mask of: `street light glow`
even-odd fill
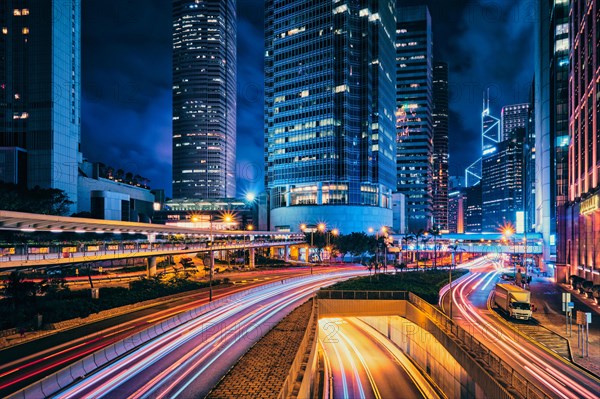
[[[319,231],[324,231],[326,227],[324,223],[319,223],[317,227]]]

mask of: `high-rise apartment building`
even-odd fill
[[[396,93],[397,165],[397,190],[406,195],[407,208],[408,230],[412,232],[432,227],[433,213],[433,121],[432,117],[433,99],[433,64],[431,18],[427,6],[398,7],[396,31],[396,64],[397,70]]]
[[[600,14],[599,1],[572,0],[570,4],[569,23],[568,28],[571,33],[569,59],[570,68],[569,79],[569,166],[568,170],[569,178],[568,202],[566,209],[566,255],[567,267],[560,267],[559,281],[564,281],[569,275],[576,274],[595,284],[600,284],[600,192]]]
[[[448,116],[449,112],[448,107],[448,64],[444,62],[434,62],[433,67],[433,110],[432,114],[433,126],[433,222],[435,226],[442,230],[448,230],[448,188],[449,184],[448,165]]]
[[[337,228],[343,233],[373,230],[392,225],[392,193],[396,183],[394,164],[396,155],[394,114],[395,106],[395,1],[358,1],[338,3],[327,0],[267,0],[265,7],[265,182],[270,198],[270,229],[299,230],[301,224],[314,225],[323,222],[328,228]]]
[[[172,6],[173,28],[173,91],[173,198],[210,199],[235,197],[236,192],[235,170],[236,164],[236,43],[237,29],[235,0],[174,0]]]
[[[0,95],[1,99],[0,116],[0,169],[11,173],[0,172],[0,176],[14,183],[26,183],[28,187],[54,188],[63,190],[73,202],[72,210],[76,211],[80,135],[81,64],[80,57],[81,15],[81,2],[77,0],[65,0],[27,1],[7,0],[0,2],[0,24],[2,31],[0,35]]]
[[[543,234],[544,244],[543,263],[552,266],[556,263],[565,264],[566,248],[564,213],[564,205],[567,200],[568,178],[569,121],[568,112],[568,95],[570,62],[569,55],[570,42],[569,9],[569,0],[538,0],[537,5],[535,35],[535,87],[534,91],[535,139],[535,230]]]

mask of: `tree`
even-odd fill
[[[434,241],[434,249],[433,268],[437,270],[437,260],[436,262],[437,254],[437,239],[441,234],[439,227],[434,227],[429,230],[429,234],[433,237]]]
[[[37,186],[32,189],[23,188],[13,184],[0,183],[0,207],[4,210],[34,213],[50,215],[64,215],[69,211],[69,207],[74,203],[69,199],[65,192],[59,189],[45,189]]]
[[[2,294],[7,297],[12,299],[13,308],[16,308],[30,301],[35,298],[41,287],[37,283],[25,280],[24,275],[14,270],[9,276],[8,280],[5,285],[5,287],[2,291]]]
[[[369,250],[370,242],[373,238],[362,232],[354,232],[347,235],[340,235],[336,241],[336,245],[340,253],[344,254],[349,253],[354,257],[361,256],[361,264],[363,260],[362,255]]]

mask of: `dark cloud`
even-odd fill
[[[103,1],[83,0],[82,47],[83,100],[82,105],[82,147],[86,158],[126,169],[131,164],[134,172],[150,178],[152,187],[171,190],[171,2],[162,0],[137,0]],[[453,173],[461,173],[475,158],[480,146],[479,127],[483,88],[490,87],[492,94],[492,112],[498,116],[502,105],[527,101],[533,70],[533,0],[506,0],[490,1],[460,0],[399,0],[398,5],[427,4],[432,15],[434,35],[434,53],[436,58],[449,62],[451,95],[450,114],[450,168]],[[263,188],[263,111],[264,1],[238,0],[238,182],[239,192]]]

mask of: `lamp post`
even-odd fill
[[[314,245],[314,234],[315,230],[317,230],[323,232],[325,231],[326,227],[324,223],[320,223],[315,227],[310,227],[305,224],[301,224],[300,227],[301,231],[305,233],[310,232],[311,234],[311,240],[310,247],[307,251],[307,260],[310,264],[310,271],[312,275],[313,273],[313,266],[311,261],[310,260],[310,250]]]
[[[516,262],[514,261],[515,251],[515,241],[514,230],[509,226],[503,230],[505,237],[506,235],[507,240],[511,238],[512,236],[513,246],[513,255],[511,261],[512,259],[513,264],[515,283],[516,281]]]

